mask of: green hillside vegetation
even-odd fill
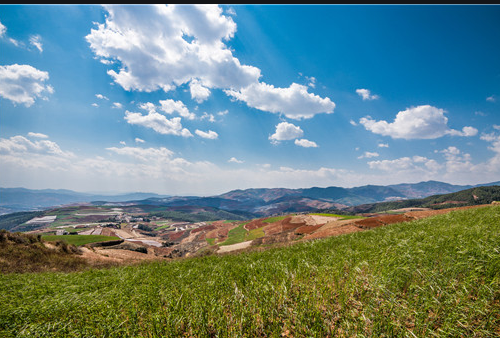
[[[113,236],[95,235],[44,235],[41,240],[52,242],[63,241],[71,245],[79,246],[92,243],[111,241],[119,240],[121,238]]]
[[[223,246],[226,245],[230,245],[240,243],[244,241],[247,235],[247,231],[244,227],[244,224],[241,224],[236,227],[228,231],[228,238],[222,243],[219,244]]]
[[[57,273],[0,275],[0,288],[9,291],[0,293],[0,336],[9,337],[292,337],[498,337],[500,324],[500,207],[493,206],[459,211],[411,222],[380,227],[372,230],[261,251],[251,251],[237,255],[211,256],[75,273]]]
[[[500,201],[500,186],[482,186],[448,194],[431,196],[421,199],[415,199],[399,201],[385,202],[367,205],[362,205],[349,209],[355,212],[382,212],[395,209],[417,207],[422,207],[434,209],[441,209],[459,206],[468,206],[485,204],[489,204],[494,201]]]
[[[36,226],[22,225],[22,224],[32,219],[33,218],[42,216],[45,213],[41,211],[35,212],[17,212],[4,215],[0,215],[0,229],[11,231],[27,231],[40,226]]]
[[[192,222],[203,222],[219,220],[225,220],[229,219],[236,220],[244,220],[248,217],[237,214],[214,208],[212,211],[206,211],[193,213],[173,210],[155,211],[150,212],[149,215],[173,220],[173,221]]]

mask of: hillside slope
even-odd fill
[[[74,274],[47,274],[0,275],[0,288],[10,291],[0,293],[0,302],[3,306],[0,316],[0,335],[6,337],[129,336],[142,337],[151,336],[164,337],[250,336],[295,337],[408,336],[498,337],[500,324],[500,254],[498,250],[500,239],[500,207],[486,207],[455,212],[402,224],[397,224],[348,235],[301,243],[287,247],[234,255],[215,256],[102,270],[91,270]]]

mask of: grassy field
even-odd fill
[[[222,243],[219,244],[221,245],[230,245],[240,243],[244,241],[247,234],[247,230],[244,228],[244,224],[240,224],[240,225],[230,230],[229,231],[227,240]]]
[[[103,242],[108,241],[119,240],[119,238],[114,236],[94,235],[45,235],[41,238],[46,241],[59,241],[61,240],[73,245],[79,246],[91,243]]]
[[[456,212],[425,219],[332,238],[299,243],[286,247],[233,255],[212,256],[74,273],[11,274],[0,276],[0,337],[288,337],[500,337],[500,207],[487,207]]]

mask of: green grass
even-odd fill
[[[262,227],[260,228],[253,229],[249,231],[248,232],[245,237],[245,241],[253,240],[259,238],[260,238],[265,236],[265,234]]]
[[[223,246],[226,245],[230,245],[240,243],[244,241],[247,233],[247,231],[244,227],[244,224],[240,224],[240,225],[230,230],[229,231],[227,240],[222,243],[218,244]]]
[[[292,215],[287,215],[285,216],[280,216],[270,217],[266,219],[262,220],[262,222],[267,223],[272,223],[280,221]]]
[[[278,337],[286,336],[309,337],[500,337],[500,206],[455,212],[417,221],[386,226],[367,231],[320,240],[299,243],[286,247],[233,255],[211,256],[75,273],[56,273],[0,275],[0,335],[6,337]]]
[[[73,245],[78,246],[93,243],[102,242],[106,241],[119,240],[119,238],[114,236],[94,235],[46,235],[41,238],[46,241],[57,241],[61,240]]]

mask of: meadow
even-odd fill
[[[500,337],[500,207],[494,206],[453,212],[416,221],[390,225],[366,231],[319,240],[295,243],[285,247],[251,251],[238,254],[218,255],[105,269],[93,269],[74,273],[0,274],[0,337],[281,337]]]

